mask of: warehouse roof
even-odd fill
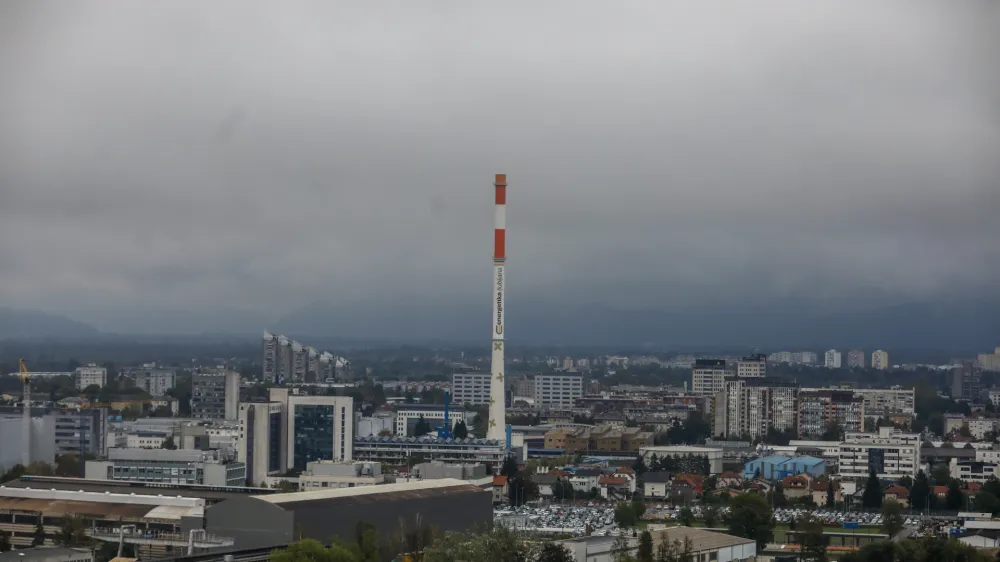
[[[367,486],[352,488],[334,488],[300,492],[283,493],[259,496],[254,497],[266,502],[276,504],[288,504],[308,501],[342,499],[346,501],[359,500],[373,501],[392,500],[408,497],[419,497],[427,493],[438,494],[460,492],[467,492],[484,493],[482,488],[468,482],[452,478],[437,479],[406,482],[373,486]]]
[[[0,553],[0,562],[4,562],[40,560],[49,560],[56,557],[63,557],[68,560],[73,559],[91,559],[91,550],[82,548],[78,549],[63,547],[34,547],[32,548]]]
[[[6,488],[24,488],[47,489],[90,492],[105,492],[126,494],[175,496],[180,495],[185,497],[202,498],[215,502],[235,497],[243,497],[273,493],[278,493],[277,489],[244,487],[193,485],[102,480],[61,477],[23,476],[20,479],[3,483]]]
[[[696,552],[719,549],[744,544],[755,543],[754,540],[722,533],[684,526],[677,526],[651,532],[656,546],[665,540],[672,542],[676,540],[683,543],[690,538],[692,551]]]

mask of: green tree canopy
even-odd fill
[[[881,526],[882,532],[892,537],[899,533],[903,529],[904,525],[903,506],[894,499],[890,499],[882,504],[881,513],[883,517],[883,521]]]
[[[753,493],[743,493],[733,498],[730,504],[730,510],[726,518],[726,523],[731,534],[756,540],[758,544],[758,549],[763,550],[767,543],[773,540],[774,521],[770,507],[760,495]]]

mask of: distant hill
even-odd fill
[[[52,338],[85,338],[99,335],[99,331],[93,326],[66,317],[33,310],[20,310],[0,307],[0,339],[29,339]]]
[[[861,311],[820,311],[807,307],[759,307],[670,310],[619,310],[599,305],[573,307],[542,302],[507,301],[507,336],[510,343],[529,345],[650,345],[662,348],[729,345],[754,346],[764,349],[815,349],[859,347],[863,349],[991,349],[1000,343],[1000,303],[911,304],[868,308]],[[364,338],[409,342],[445,341],[454,342],[488,342],[489,333],[488,303],[437,303],[414,300],[345,305],[317,303],[289,314],[269,328],[288,335],[342,338]]]

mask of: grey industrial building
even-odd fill
[[[197,484],[215,486],[240,486],[246,483],[246,466],[240,462],[230,462],[220,458],[217,451],[185,450],[111,448],[107,460],[94,460],[86,462],[86,478],[98,480],[121,480],[137,482],[156,482],[176,484]]]

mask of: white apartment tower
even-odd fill
[[[264,381],[272,383],[276,382],[278,358],[278,339],[272,334],[265,332],[262,339],[262,376]]]
[[[832,349],[825,352],[824,361],[824,365],[826,368],[837,369],[841,368],[842,364],[842,353],[834,349]]]
[[[871,362],[871,368],[879,370],[885,370],[890,367],[887,352],[883,350],[878,350],[872,353]]]
[[[75,385],[77,389],[82,390],[90,386],[95,385],[103,388],[107,383],[107,368],[98,366],[94,363],[87,364],[89,365],[78,367],[74,373]]]
[[[724,390],[726,376],[730,374],[725,359],[697,359],[692,369],[692,393],[699,396],[714,396]]]
[[[741,358],[737,363],[737,376],[741,378],[754,378],[767,376],[767,357],[763,354],[759,354]]]
[[[866,364],[865,359],[865,355],[864,351],[860,350],[852,350],[847,353],[847,368],[865,368]]]

